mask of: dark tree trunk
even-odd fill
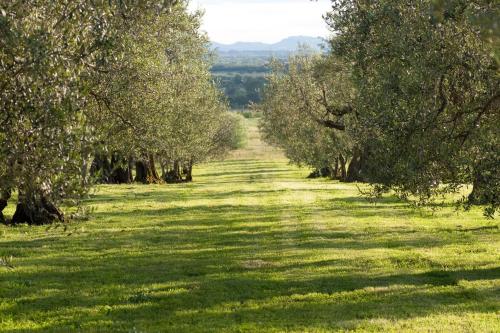
[[[39,199],[32,198],[32,200],[28,200],[24,197],[20,196],[15,213],[12,219],[12,224],[27,223],[31,225],[39,225],[50,224],[56,221],[64,222],[64,214],[51,202],[47,198],[43,196]]]
[[[0,223],[2,224],[6,224],[6,222],[5,218],[3,214],[3,211],[7,205],[7,200],[6,200],[2,198],[0,200]]]
[[[105,184],[110,182],[110,177],[112,173],[112,167],[109,161],[107,156],[103,154],[96,154],[91,166],[90,171],[91,176],[95,178],[98,183],[103,183]]]
[[[182,178],[180,162],[178,161],[174,161],[172,169],[167,172],[165,180],[168,183],[178,183],[183,182],[183,178]]]
[[[327,166],[328,167],[324,167],[320,169],[320,176],[323,177],[327,177],[331,175],[331,168]]]
[[[123,184],[130,183],[130,173],[126,166],[128,166],[128,162],[125,158],[121,157],[116,153],[114,153],[111,160],[111,169],[112,171],[110,175],[108,183],[113,184]]]
[[[363,155],[360,150],[356,149],[354,152],[353,157],[350,164],[349,165],[347,172],[346,182],[361,182],[365,181],[362,174],[364,161]]]
[[[347,176],[345,179],[346,182],[355,182],[359,180],[360,174],[360,166],[359,161],[357,158],[353,158],[350,163],[347,172]]]
[[[119,184],[130,183],[132,180],[131,174],[130,167],[126,159],[122,157],[117,153],[113,153],[110,161],[107,156],[103,154],[97,154],[94,159],[90,171],[92,176],[95,177],[97,182],[103,184]]]
[[[332,168],[328,167],[324,167],[320,169],[316,169],[306,178],[312,179],[324,177],[332,177]]]
[[[486,189],[488,185],[480,174],[476,173],[475,177],[474,175],[473,187],[472,191],[468,197],[468,202],[473,205],[485,205],[493,202],[492,200],[490,191],[487,191]]]
[[[135,164],[136,171],[135,182],[146,183],[147,183],[147,179],[146,164],[142,161],[136,161]]]
[[[8,203],[8,199],[9,200],[11,196],[11,192],[10,190],[6,190],[2,192],[0,198],[0,223],[5,224],[6,224],[6,220],[3,214],[3,210],[7,207]]]
[[[188,182],[192,182],[193,180],[192,172],[193,168],[193,163],[194,162],[190,161],[187,166],[186,169],[186,181]]]
[[[136,176],[135,181],[140,182],[146,184],[156,184],[161,183],[161,179],[156,169],[154,157],[152,154],[149,154],[147,160],[140,161],[136,162]]]

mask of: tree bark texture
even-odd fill
[[[50,224],[57,221],[64,222],[64,216],[60,209],[58,208],[44,196],[37,198],[32,198],[29,200],[21,195],[20,196],[16,209],[16,210],[12,219],[12,224],[27,223],[31,225],[39,225]]]
[[[135,181],[140,182],[146,184],[156,184],[163,183],[156,169],[155,160],[153,154],[148,154],[146,159],[141,160],[136,162],[136,176]]]
[[[362,182],[366,180],[363,177],[363,170],[364,160],[363,154],[360,150],[356,149],[354,152],[353,157],[350,163],[347,171],[347,175],[345,179],[346,182]]]
[[[103,154],[96,154],[94,159],[91,165],[90,172],[91,176],[95,178],[96,182],[106,184],[109,182],[109,179],[112,172],[111,164],[107,156]]]
[[[488,184],[479,173],[476,173],[473,183],[473,187],[472,191],[468,197],[469,203],[473,205],[485,205],[490,203],[494,201],[492,197],[492,192],[485,190],[488,188]]]

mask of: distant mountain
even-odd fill
[[[295,37],[290,37],[283,40],[273,45],[273,50],[282,50],[287,51],[285,50],[296,51],[299,45],[306,45],[311,48],[317,50],[321,50],[321,46],[325,44],[325,41],[321,38],[317,37],[297,36],[293,36]]]
[[[212,48],[220,53],[247,52],[292,52],[297,51],[300,45],[306,45],[315,50],[321,50],[321,46],[325,44],[324,40],[318,37],[300,36],[292,36],[294,37],[289,37],[277,43],[269,44],[257,42],[239,42],[231,44],[212,43]]]

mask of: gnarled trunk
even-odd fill
[[[111,160],[111,173],[107,183],[114,184],[126,184],[131,182],[130,172],[127,167],[128,167],[128,161],[124,158],[120,156],[116,153],[114,153]]]
[[[332,177],[332,168],[330,167],[322,167],[324,168],[316,169],[306,178],[312,179],[324,177]]]
[[[103,154],[96,154],[91,166],[90,171],[91,176],[95,178],[97,183],[105,183],[103,184],[109,183],[110,177],[112,172],[112,168],[107,156]]]
[[[12,219],[12,224],[27,223],[31,225],[39,225],[50,224],[56,221],[63,222],[64,220],[64,215],[48,198],[42,195],[40,196],[34,196],[29,199],[20,194],[15,213]]]
[[[365,181],[364,177],[363,176],[363,167],[365,159],[364,158],[363,154],[359,149],[355,149],[353,156],[353,157],[350,163],[347,171],[347,175],[345,179],[346,182],[361,182]]]
[[[178,183],[183,182],[183,178],[182,178],[180,162],[176,160],[177,161],[174,161],[172,169],[169,170],[166,174],[165,181],[168,183]]]
[[[162,181],[156,169],[154,156],[152,154],[148,154],[147,159],[140,161],[136,161],[136,176],[135,181],[140,182],[146,184],[157,184],[162,182]]]
[[[185,181],[188,182],[192,182],[193,180],[192,172],[193,168],[193,162],[191,161],[190,160],[184,170],[185,175]]]
[[[132,179],[128,161],[117,153],[112,153],[111,160],[104,154],[96,154],[96,155],[92,163],[90,172],[93,177],[95,177],[97,182],[103,184],[119,184],[130,183]]]
[[[487,191],[488,184],[483,178],[480,173],[476,173],[474,177],[473,183],[473,187],[472,191],[468,197],[468,202],[473,205],[485,205],[493,202],[492,194],[491,191]]]
[[[156,168],[154,156],[155,155],[149,154],[148,162],[148,182],[151,183],[162,183],[161,178],[158,173]]]
[[[318,169],[314,169],[307,177],[309,179],[315,179],[320,177],[320,171]]]
[[[147,169],[146,163],[145,163],[142,161],[136,161],[135,164],[136,174],[135,178],[135,182],[146,183],[147,183],[147,173],[146,169]]]

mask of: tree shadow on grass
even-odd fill
[[[290,229],[280,227],[282,219],[300,215],[306,220],[310,212],[298,211],[291,205],[271,205],[264,210],[261,205],[228,205],[181,207],[132,211],[97,213],[97,221],[110,217],[132,221],[139,218],[153,220],[130,225],[133,230],[111,231],[101,230],[92,234],[76,235],[70,240],[66,237],[20,241],[2,242],[2,248],[23,260],[22,265],[39,268],[3,273],[0,296],[6,299],[17,298],[14,304],[2,311],[15,314],[40,312],[73,319],[61,319],[46,331],[85,327],[95,331],[101,320],[112,321],[130,331],[130,317],[138,326],[158,321],[156,315],[160,313],[171,322],[172,331],[189,331],[189,326],[182,326],[187,320],[197,326],[207,322],[226,328],[244,323],[260,322],[264,328],[311,327],[326,324],[330,328],[337,324],[328,317],[335,312],[342,321],[355,321],[361,318],[385,318],[394,319],[425,315],[436,311],[451,312],[458,307],[463,311],[491,311],[491,306],[478,306],[488,295],[471,293],[456,285],[462,280],[492,280],[500,278],[499,268],[447,271],[439,269],[425,258],[411,256],[386,258],[395,267],[402,265],[406,269],[430,269],[425,273],[399,274],[396,267],[393,275],[377,276],[373,272],[376,262],[369,260],[351,259],[306,262],[300,255],[301,251],[366,251],[389,248],[430,248],[462,243],[468,240],[439,236],[434,230],[416,232],[412,229],[372,230],[317,230],[304,220],[298,228]],[[397,289],[387,294],[367,288],[392,288],[399,285],[417,286],[417,290]],[[242,262],[261,258],[266,265],[249,270]],[[295,299],[294,295],[320,294],[327,300]],[[362,299],[339,299],[338,294],[351,293],[364,293]],[[161,289],[183,286],[180,293],[163,295]],[[427,292],[432,286],[453,288],[431,294]],[[235,303],[229,312],[212,309]],[[42,287],[51,291],[46,296],[35,296]],[[280,263],[280,259],[298,256],[289,263]],[[72,253],[67,253],[67,241],[71,241]],[[257,309],[244,304],[263,303]],[[94,310],[107,306],[112,308],[106,312]],[[480,229],[474,232],[491,232],[491,229]],[[78,315],[79,309],[86,310],[85,315]],[[317,313],[309,318],[302,313]],[[68,316],[64,311],[77,312]],[[332,272],[324,276],[323,270]]]
[[[226,329],[244,323],[258,323],[264,328],[282,329],[297,327],[309,328],[325,325],[330,328],[337,327],[346,327],[338,323],[374,318],[381,318],[393,320],[424,316],[439,311],[439,313],[474,312],[495,313],[499,307],[491,297],[496,291],[468,289],[459,286],[460,281],[500,280],[500,267],[450,271],[436,270],[421,273],[372,276],[362,273],[325,276],[296,275],[300,279],[276,279],[266,272],[253,272],[244,268],[228,277],[219,274],[220,270],[208,256],[201,259],[188,255],[183,258],[169,259],[160,266],[161,262],[150,257],[132,258],[124,256],[117,258],[122,262],[121,271],[117,271],[113,263],[102,262],[79,272],[51,271],[32,273],[19,273],[15,281],[35,281],[35,286],[49,286],[57,292],[49,296],[34,298],[26,297],[9,308],[9,312],[20,313],[27,311],[49,311],[60,312],[83,309],[95,309],[110,306],[109,312],[88,311],[47,327],[47,331],[72,327],[76,322],[82,327],[97,329],[99,321],[105,318],[130,329],[130,318],[135,324],[147,326],[156,321],[169,321],[171,330],[188,331],[189,327],[183,326],[188,321],[194,327],[210,323]],[[88,283],[77,288],[71,288],[72,294],[63,293],[65,289],[83,279]],[[107,290],[99,295],[99,283],[107,286]],[[342,264],[333,262],[325,265]],[[139,275],[140,270],[147,274]]]
[[[294,210],[302,212],[308,210],[314,213],[323,212],[330,212],[333,216],[371,217],[375,216],[382,217],[389,217],[402,216],[406,217],[417,216],[422,216],[422,210],[413,209],[403,202],[388,197],[383,203],[371,203],[363,198],[354,197],[330,199],[326,204],[317,202],[305,203],[298,207],[276,203],[268,203],[264,205],[245,205],[245,198],[256,198],[267,194],[269,200],[277,199],[283,194],[293,194],[305,191],[310,192],[321,192],[325,190],[314,189],[285,189],[254,191],[237,190],[220,193],[214,193],[210,192],[185,195],[181,193],[165,192],[158,191],[153,195],[132,196],[125,194],[117,198],[113,196],[103,196],[104,200],[124,202],[133,200],[138,206],[142,202],[148,202],[152,201],[170,204],[183,203],[188,199],[192,202],[200,200],[223,200],[238,197],[242,203],[232,204],[195,205],[183,207],[184,211],[191,211],[195,214],[201,211],[208,215],[215,213],[247,210],[251,213],[261,213],[263,209],[270,209],[277,213],[294,213]],[[100,217],[104,215],[123,215],[140,213],[147,216],[157,215],[170,216],[169,211],[176,211],[177,207],[171,208],[149,208],[142,210],[115,212],[117,211],[97,212],[95,216]],[[86,202],[89,204],[95,203],[98,199]]]
[[[1,242],[3,252],[14,254],[16,269],[0,271],[0,299],[7,300],[0,310],[0,315],[24,322],[49,319],[41,325],[45,331],[131,331],[135,328],[140,331],[199,332],[229,330],[268,330],[352,329],[362,320],[379,318],[393,320],[428,316],[435,313],[461,315],[468,312],[493,313],[499,309],[493,282],[500,279],[500,267],[487,266],[470,269],[455,268],[446,270],[417,250],[469,244],[470,239],[441,233],[454,229],[416,230],[414,225],[403,224],[403,228],[375,227],[368,229],[357,221],[375,217],[405,219],[421,215],[394,198],[385,198],[382,203],[372,204],[359,197],[336,198],[323,203],[282,204],[278,199],[286,191],[293,195],[295,190],[229,191],[214,194],[212,186],[221,185],[220,178],[205,183],[193,185],[196,191],[188,193],[173,187],[134,195],[102,195],[88,203],[115,202],[126,203],[129,199],[140,205],[153,201],[170,203],[172,207],[98,211],[93,222],[100,224],[100,229],[74,234],[48,235],[38,239]],[[352,221],[353,227],[346,230],[334,224],[324,229],[314,228],[315,217],[329,214]],[[252,198],[261,194],[270,200],[259,205],[216,203],[235,196]],[[212,199],[212,205],[174,206],[188,198],[192,200]],[[466,231],[478,236],[495,232],[499,229],[476,227]],[[464,286],[463,281],[485,281],[480,290]],[[347,252],[353,256],[319,260],[320,256]],[[370,256],[383,251],[382,259]],[[235,185],[237,179],[226,182]],[[265,185],[265,177],[258,180]]]
[[[279,169],[280,168],[264,169],[259,169],[255,168],[255,169],[242,170],[234,171],[230,172],[226,171],[207,173],[202,174],[199,176],[206,177],[221,177],[222,179],[231,178],[235,178],[239,179],[242,177],[249,177],[253,175],[258,175],[263,178],[269,177],[270,175],[281,174],[293,174],[294,172],[289,169],[285,168]]]
[[[86,205],[92,205],[105,202],[109,203],[118,202],[123,204],[132,203],[138,205],[150,201],[169,204],[182,203],[188,201],[195,202],[201,200],[227,200],[237,198],[243,202],[247,199],[256,199],[266,195],[269,199],[278,198],[283,194],[292,196],[296,193],[323,193],[324,189],[311,186],[310,188],[290,189],[285,188],[273,189],[248,190],[242,189],[217,192],[211,189],[203,190],[203,185],[196,184],[196,191],[180,191],[170,188],[163,189],[155,187],[155,191],[136,193],[127,192],[115,195],[101,194],[85,200]],[[320,203],[316,202],[301,205],[301,208],[308,209],[316,213],[321,211],[339,217],[371,218],[375,216],[383,218],[406,217],[430,217],[437,212],[440,216],[450,217],[458,214],[454,209],[448,209],[454,206],[451,202],[435,208],[449,208],[445,210],[439,209],[435,211],[430,209],[415,208],[394,196],[385,197],[372,201],[364,197],[358,196],[356,197],[349,197],[333,198]],[[118,212],[112,211],[105,213],[98,212],[95,216],[109,215],[131,214],[136,214],[140,213],[149,216],[160,214],[169,214],[168,209],[147,209],[130,212]],[[242,209],[242,205],[215,205],[214,209],[223,209],[227,211]],[[202,208],[210,214],[210,210],[205,206],[186,206],[195,213]],[[280,210],[287,209],[277,204],[273,206],[268,205],[265,207]],[[228,183],[234,184],[233,180]]]

